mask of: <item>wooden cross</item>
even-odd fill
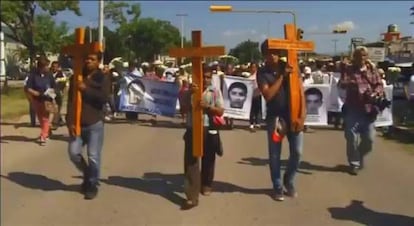
[[[98,42],[88,43],[84,43],[85,33],[85,28],[77,28],[75,31],[75,44],[64,47],[63,46],[62,53],[71,56],[73,61],[73,69],[72,82],[73,88],[72,99],[72,103],[67,103],[72,105],[74,120],[75,135],[79,136],[81,132],[81,108],[82,104],[81,93],[77,87],[80,82],[82,82],[82,70],[84,63],[85,58],[88,54],[93,53],[97,53],[102,52],[102,45]]]
[[[289,106],[291,121],[291,126],[293,131],[298,131],[303,125],[302,118],[300,118],[305,116],[302,115],[306,108],[303,101],[303,87],[301,86],[300,77],[299,65],[297,51],[310,51],[314,50],[314,43],[310,41],[299,41],[297,38],[297,29],[294,24],[284,24],[285,39],[266,39],[269,50],[282,49],[287,50],[288,54],[287,57],[288,65],[292,67],[292,72],[290,77],[289,75]]]
[[[193,157],[203,157],[203,133],[204,126],[203,111],[199,104],[202,98],[203,90],[203,77],[202,58],[206,56],[217,56],[222,55],[226,52],[224,46],[216,46],[202,47],[202,36],[201,31],[192,31],[192,48],[174,48],[169,50],[169,55],[173,57],[192,57],[192,82],[198,86],[199,90],[193,94],[192,103],[192,111],[193,145]]]

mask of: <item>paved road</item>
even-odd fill
[[[366,170],[356,177],[342,171],[345,160],[343,135],[340,131],[320,130],[305,136],[305,150],[302,166],[297,178],[298,198],[277,202],[269,197],[271,184],[267,162],[265,135],[263,131],[252,134],[244,130],[223,131],[225,154],[217,163],[215,191],[210,197],[202,197],[198,208],[185,212],[179,210],[179,203],[183,197],[182,178],[183,144],[182,140],[183,128],[152,127],[144,124],[139,125],[120,122],[116,124],[107,124],[105,131],[105,143],[102,170],[102,184],[97,200],[85,201],[77,191],[80,181],[79,174],[67,159],[64,127],[58,130],[55,137],[46,147],[39,147],[30,139],[36,137],[38,130],[24,127],[2,126],[1,155],[1,226],[105,226],[162,225],[221,225],[225,226],[248,225],[287,225],[292,226],[351,225],[400,226],[414,225],[414,155],[409,153],[406,146],[378,138],[375,151],[368,160]],[[172,123],[160,123],[165,126],[174,127]],[[285,144],[284,153],[286,158],[287,149]]]

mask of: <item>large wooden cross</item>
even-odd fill
[[[192,48],[174,48],[169,50],[169,55],[173,57],[192,57],[192,82],[198,86],[199,90],[193,94],[192,103],[192,111],[193,145],[193,157],[203,157],[203,126],[204,128],[203,111],[199,104],[202,99],[203,87],[203,74],[202,61],[203,57],[210,56],[217,56],[222,55],[226,52],[224,46],[214,46],[202,47],[202,36],[201,31],[192,31]]]
[[[302,114],[306,108],[303,101],[303,90],[300,85],[300,72],[299,68],[298,55],[297,51],[310,51],[314,50],[314,43],[310,41],[302,41],[298,40],[297,35],[297,29],[294,24],[284,24],[285,39],[267,39],[267,45],[270,50],[280,49],[287,50],[288,55],[287,56],[288,65],[292,67],[291,76],[289,76],[289,106],[291,121],[291,126],[293,131],[298,131],[302,125],[304,119],[300,118],[304,116]]]
[[[82,82],[82,70],[84,63],[85,57],[88,55],[86,54],[103,52],[102,45],[98,42],[88,43],[84,43],[85,35],[85,28],[77,28],[75,31],[75,44],[70,45],[63,48],[61,53],[68,55],[72,57],[73,66],[72,85],[73,85],[72,90],[72,103],[67,103],[72,105],[74,120],[73,120],[75,131],[75,135],[79,136],[81,132],[81,124],[80,126],[81,118],[81,107],[82,103],[81,94],[78,88],[77,88],[79,83]]]

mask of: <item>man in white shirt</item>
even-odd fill
[[[305,66],[307,67],[304,67],[303,74],[303,84],[305,85],[309,85],[314,83],[313,77],[311,75],[312,72],[310,67],[309,66]]]

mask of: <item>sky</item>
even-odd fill
[[[414,19],[409,10],[414,4],[410,1],[180,1],[135,1],[141,3],[141,17],[151,17],[168,21],[181,30],[181,19],[175,14],[183,13],[189,15],[184,18],[184,34],[190,40],[192,30],[202,30],[203,45],[225,45],[227,51],[246,39],[262,42],[268,37],[275,38],[284,38],[283,25],[292,22],[292,16],[288,14],[269,14],[213,13],[209,11],[209,5],[232,5],[234,10],[292,10],[297,14],[297,26],[304,30],[304,40],[314,41],[317,53],[333,53],[336,45],[337,52],[348,51],[351,37],[362,37],[370,42],[381,40],[381,33],[386,32],[388,24],[397,24],[403,36],[414,36],[414,25],[410,24]],[[79,17],[70,12],[63,12],[55,17],[57,21],[66,21],[71,29],[81,26],[98,26],[98,1],[80,1],[80,7],[83,15]],[[337,27],[347,29],[349,33],[339,35],[327,34]],[[105,26],[114,27],[110,21],[105,21]],[[134,1],[127,1],[133,3]]]

